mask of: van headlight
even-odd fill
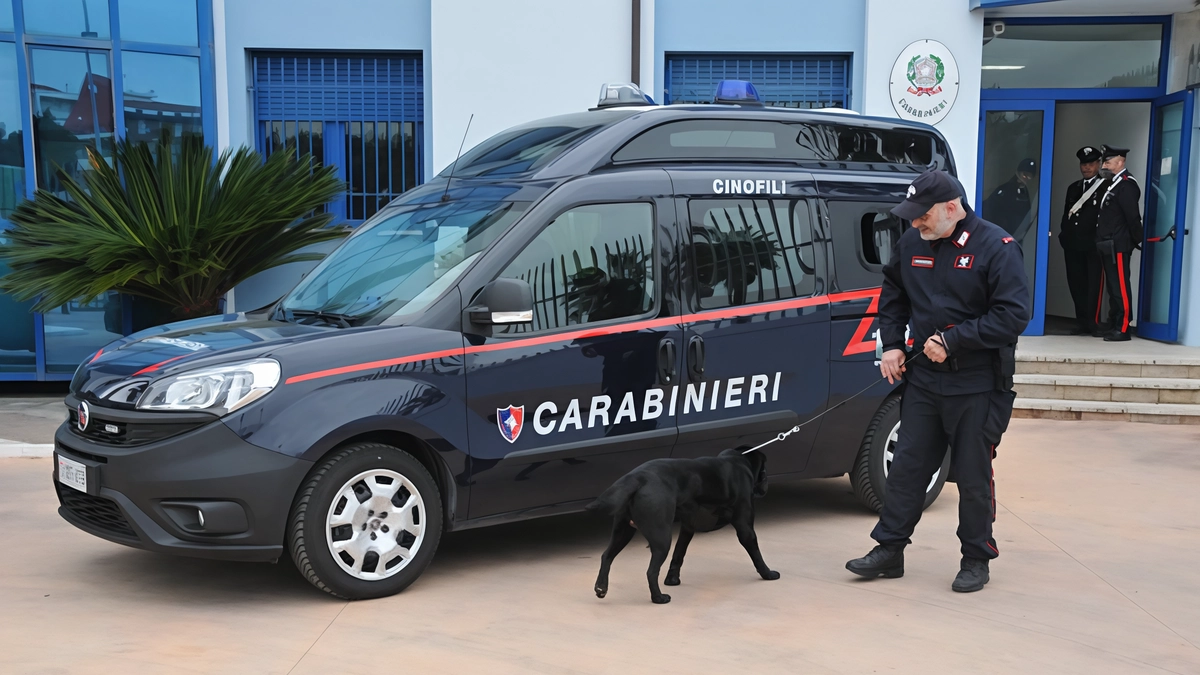
[[[270,392],[279,382],[281,370],[278,362],[271,359],[258,359],[241,363],[204,368],[185,372],[159,380],[151,384],[140,398],[136,407],[144,410],[205,411],[220,415],[225,415],[249,404]]]

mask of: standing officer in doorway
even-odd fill
[[[989,560],[999,555],[992,532],[995,510],[992,459],[1012,413],[1016,340],[1031,318],[1031,301],[1020,247],[1003,229],[976,216],[967,203],[960,184],[944,171],[928,171],[917,178],[908,189],[908,198],[891,212],[913,224],[900,238],[885,268],[879,311],[880,334],[885,350],[879,367],[889,382],[905,379],[898,440],[886,484],[886,498],[881,516],[871,535],[879,544],[864,557],[847,562],[846,568],[859,576],[895,578],[904,574],[903,550],[923,512],[927,486],[942,463],[949,445],[960,495],[958,532],[963,559],[951,589],[960,592],[978,591],[989,581]],[[905,331],[911,321],[913,342],[923,351],[906,368]]]
[[[1108,320],[1109,332],[1103,336],[1105,341],[1127,341],[1131,339],[1129,331],[1132,314],[1132,300],[1130,282],[1130,254],[1142,243],[1143,231],[1139,203],[1141,192],[1136,180],[1125,169],[1127,149],[1104,145],[1102,152],[1102,175],[1107,179],[1102,190],[1097,229],[1097,249],[1103,266],[1104,278],[1110,301]]]
[[[1031,158],[1026,158],[1019,163],[1014,175],[983,201],[983,212],[987,218],[1011,234],[1018,243],[1022,242],[1033,221],[1033,214],[1030,186],[1035,181],[1037,174],[1037,163]]]
[[[1082,179],[1068,186],[1059,238],[1064,252],[1065,270],[1078,325],[1072,335],[1091,334],[1098,330],[1101,288],[1101,263],[1096,246],[1096,232],[1100,201],[1106,181],[1099,176],[1101,151],[1088,145],[1077,152]]]

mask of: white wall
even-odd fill
[[[1200,133],[1196,129],[1200,121],[1193,121],[1193,142],[1191,150],[1190,171],[1186,225],[1187,233],[1184,238],[1184,258],[1181,283],[1179,342],[1189,346],[1200,346],[1200,240],[1200,199],[1197,194],[1200,190]],[[1200,117],[1200,106],[1197,106],[1198,117]]]
[[[1061,103],[1056,106],[1054,160],[1052,184],[1051,237],[1047,276],[1047,295],[1046,314],[1074,318],[1074,308],[1067,285],[1062,250],[1058,240],[1067,186],[1081,177],[1076,151],[1087,144],[1098,147],[1102,144],[1130,148],[1126,166],[1143,190],[1142,211],[1144,215],[1144,200],[1147,182],[1147,158],[1151,107],[1149,103]],[[1136,304],[1140,277],[1141,252],[1135,251],[1131,258],[1131,287]],[[1101,317],[1107,318],[1107,299]],[[1135,319],[1140,308],[1134,305]]]
[[[499,131],[542,117],[586,110],[596,104],[602,83],[630,81],[631,29],[631,3],[626,0],[590,0],[586,3],[555,0],[435,0],[431,8],[431,76],[428,81],[437,122],[433,128],[432,157],[435,174],[454,161],[471,113],[475,113],[463,152]]]
[[[936,126],[947,139],[955,158],[960,179],[970,196],[975,194],[979,128],[979,98],[982,57],[983,12],[967,12],[968,3],[963,0],[927,0],[918,5],[898,0],[867,0],[863,110],[866,115],[897,117],[889,96],[890,73],[897,57],[908,44],[921,39],[932,39],[944,43],[954,56],[960,72],[960,89],[950,114]]]

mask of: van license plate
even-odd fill
[[[62,456],[57,456],[58,466],[58,478],[59,482],[82,492],[87,492],[87,472],[84,464],[68,459]]]

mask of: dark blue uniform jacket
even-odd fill
[[[884,350],[904,349],[905,327],[911,322],[915,350],[920,353],[926,340],[938,330],[943,330],[951,358],[939,365],[920,355],[909,364],[906,379],[911,384],[945,395],[980,393],[996,388],[1000,349],[1013,347],[1031,318],[1032,310],[1021,248],[1003,229],[978,217],[964,204],[967,214],[950,237],[931,242],[922,239],[918,230],[910,227],[897,242],[885,269],[880,301],[880,328]]]

